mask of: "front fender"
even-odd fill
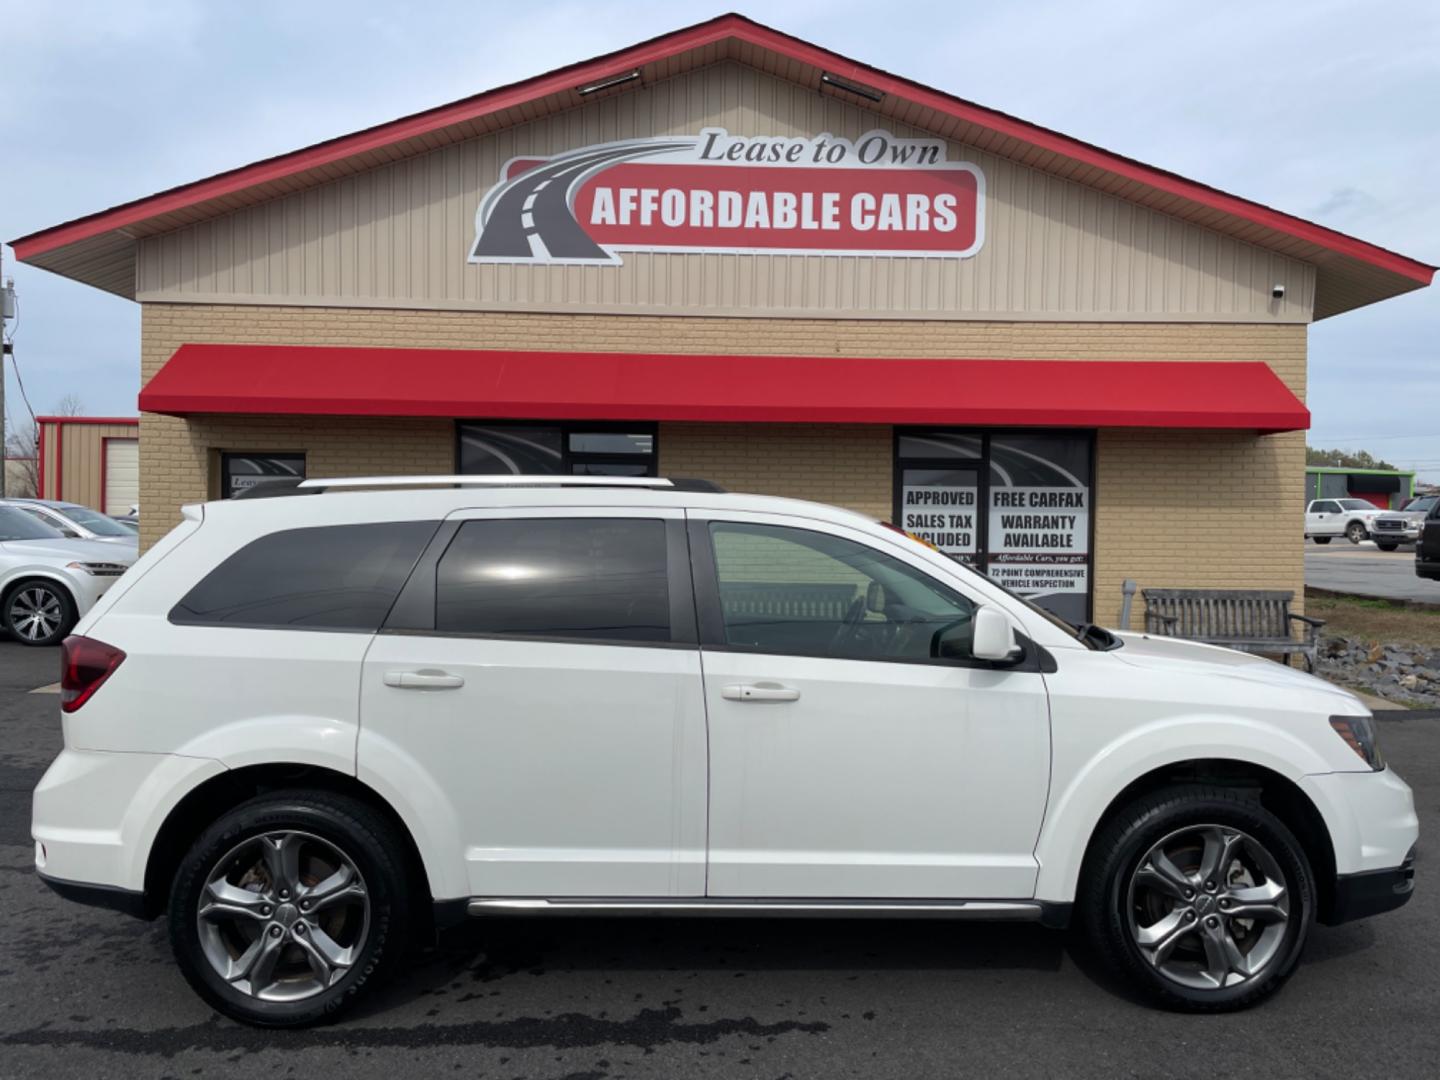
[[[0,578],[0,596],[4,596],[12,586],[19,582],[27,580],[43,579],[63,586],[73,599],[77,597],[77,590],[75,582],[53,566],[41,565],[31,565],[13,569]]]
[[[1036,898],[1057,903],[1073,902],[1086,849],[1109,807],[1123,789],[1150,773],[1194,760],[1227,760],[1263,767],[1298,783],[1307,774],[1331,771],[1332,766],[1305,742],[1276,725],[1257,720],[1205,715],[1168,718],[1130,729],[1084,754],[1057,740],[1052,794],[1035,852],[1039,867]]]

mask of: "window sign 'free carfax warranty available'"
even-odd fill
[[[811,138],[732,136],[722,129],[705,127],[698,135],[651,138],[592,145],[549,158],[516,157],[503,166],[499,183],[480,201],[471,263],[621,263],[617,252],[772,253],[963,258],[976,254],[983,241],[984,176],[974,163],[948,161],[944,140],[902,138],[878,129],[851,141],[826,134]]]

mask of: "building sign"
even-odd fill
[[[1090,440],[1087,435],[1037,434],[992,437],[987,548],[988,574],[1000,584],[1040,602],[1075,622],[1087,618],[1090,552]]]
[[[904,477],[901,522],[903,530],[925,541],[943,553],[970,561],[978,549],[979,519],[978,474],[971,470],[907,470]]]
[[[944,140],[904,138],[876,129],[852,141],[825,134],[812,138],[732,136],[720,128],[705,128],[699,134],[596,144],[550,158],[515,158],[504,165],[500,182],[485,195],[476,214],[476,237],[468,261],[475,263],[537,263],[620,264],[619,252],[768,253],[965,258],[978,251],[983,241],[984,176],[973,163],[947,161]]]
[[[896,441],[899,473],[897,520],[904,530],[934,545],[941,552],[968,563],[1006,587],[1077,623],[1089,619],[1092,437],[1087,433],[1035,432],[993,434],[949,429],[905,430]]]

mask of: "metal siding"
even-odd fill
[[[379,305],[567,310],[637,309],[656,312],[964,318],[1120,318],[1308,321],[1315,296],[1315,267],[980,149],[951,142],[948,157],[979,164],[987,181],[985,243],[970,259],[625,253],[623,267],[473,265],[466,262],[479,200],[511,156],[553,154],[585,144],[719,126],[747,135],[812,135],[825,131],[853,139],[878,125],[912,138],[930,133],[731,61],[406,159],[139,242],[141,299],[244,300]],[[1287,283],[1286,299],[1272,303],[1269,287],[1277,280]]]

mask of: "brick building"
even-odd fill
[[[182,503],[227,496],[270,476],[528,471],[705,476],[735,489],[822,499],[896,521],[1072,618],[1114,619],[1124,577],[1150,584],[1301,588],[1307,324],[1429,284],[1434,267],[900,78],[731,15],[558,71],[113,208],[15,241],[19,258],[142,304],[141,495],[146,543],[171,526]]]

